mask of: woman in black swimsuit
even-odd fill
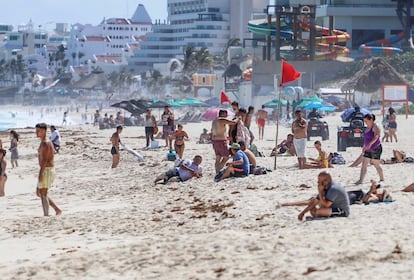
[[[169,141],[170,151],[172,148],[172,140],[175,139],[174,144],[174,149],[180,159],[184,158],[183,157],[183,156],[185,145],[184,139],[189,140],[188,134],[183,130],[183,125],[179,124],[178,123],[177,129],[174,133],[170,135],[170,143]]]
[[[2,149],[0,149],[0,197],[5,195],[5,184],[7,180],[7,177],[6,172],[5,174],[7,164],[5,160],[4,161],[4,157],[6,154],[6,150]]]

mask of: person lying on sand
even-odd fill
[[[405,192],[413,192],[414,190],[414,183],[412,183],[406,187],[401,191]]]
[[[393,150],[393,157],[392,157],[389,159],[379,161],[383,164],[390,164],[399,163],[403,163],[406,158],[406,153],[404,151],[398,150]]]
[[[156,184],[161,181],[165,184],[169,182],[183,182],[188,180],[194,177],[198,178],[202,177],[202,168],[200,165],[202,161],[202,157],[200,155],[196,155],[192,161],[188,159],[183,160],[178,167],[175,167],[158,176],[154,181],[155,185]]]
[[[309,199],[307,206],[298,216],[298,218],[301,222],[307,212],[311,213],[312,217],[348,217],[350,213],[349,202],[349,198],[347,193],[345,189],[340,185],[332,181],[331,175],[328,172],[324,171],[318,174],[318,195]]]

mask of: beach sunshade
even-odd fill
[[[223,108],[209,108],[204,114],[203,112],[202,119],[205,120],[213,120],[217,119],[218,115],[220,110],[227,110],[228,116],[234,116],[234,112],[233,112],[230,110]]]
[[[335,111],[336,109],[336,107],[329,103],[325,102],[319,102],[315,101],[308,104],[302,109],[307,110],[317,109],[321,111]]]
[[[182,107],[184,106],[177,101],[168,100],[166,101],[165,101],[169,106],[174,107]]]
[[[309,104],[315,102],[319,102],[320,104],[323,100],[320,98],[316,96],[311,96],[313,97],[307,97],[300,100],[298,104],[296,104],[296,107],[303,108]]]
[[[341,114],[341,118],[343,122],[349,122],[350,120],[350,118],[353,112],[355,112],[355,108],[349,108]],[[369,114],[372,112],[365,108],[360,108],[360,110],[364,115]]]
[[[200,107],[209,107],[209,105],[202,101],[194,98],[186,98],[181,100],[176,100],[183,106]]]
[[[276,108],[278,106],[279,100],[279,99],[276,98],[276,99],[271,100],[263,104],[264,107],[267,108]],[[283,105],[287,105],[287,100],[281,99],[280,98],[280,104]]]
[[[136,114],[141,114],[145,112],[145,109],[138,107],[130,102],[131,101],[122,101],[111,105],[111,107],[120,108],[125,110],[131,113]]]
[[[168,103],[160,100],[156,101],[150,104],[149,107],[150,108],[164,108],[166,106],[171,106]]]

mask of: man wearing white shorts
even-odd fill
[[[303,117],[301,110],[296,110],[295,113],[296,119],[292,124],[292,132],[294,136],[294,138],[293,142],[295,147],[298,160],[299,168],[299,169],[303,169],[306,161],[306,155],[307,131],[307,122]]]

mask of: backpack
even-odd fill
[[[329,156],[330,160],[330,163],[333,164],[346,164],[346,160],[344,159],[342,155],[336,152],[332,153],[331,152]]]

